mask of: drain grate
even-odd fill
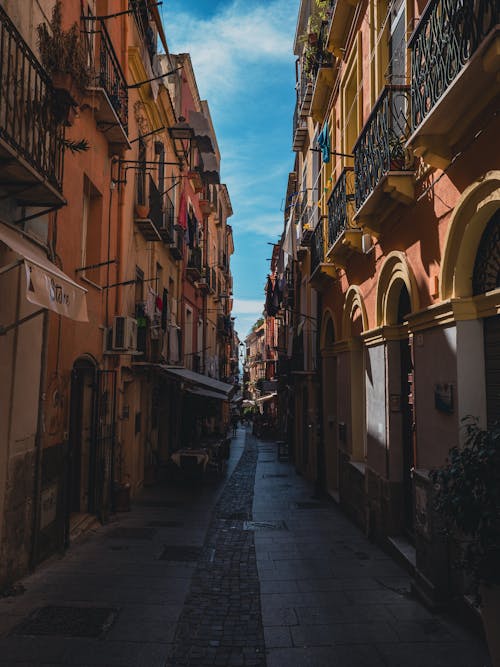
[[[165,547],[159,558],[161,560],[180,562],[197,562],[201,555],[203,550],[202,547],[198,547],[185,545],[170,545]]]
[[[32,614],[11,632],[12,635],[49,635],[69,637],[82,637],[95,638],[100,637],[110,628],[117,616],[118,610],[114,608],[90,607],[47,606],[35,610]]]
[[[135,540],[151,540],[156,532],[150,528],[140,527],[119,527],[106,534],[106,539],[111,539],[126,540],[130,539]]]
[[[184,523],[180,521],[173,520],[167,521],[161,521],[157,520],[159,521],[154,521],[148,522],[147,526],[151,527],[170,528],[180,527],[184,526]]]
[[[245,521],[243,527],[245,531],[272,530],[288,530],[287,526],[285,522],[281,520],[277,520],[275,521]]]
[[[264,473],[263,478],[288,478],[289,476],[288,474],[282,473],[278,473],[274,474],[265,474]]]
[[[306,501],[302,501],[300,502],[296,502],[295,504],[296,508],[301,510],[304,509],[322,509],[326,508],[326,505],[322,503],[316,502]]]
[[[276,459],[259,459],[258,463],[275,463],[276,461]]]

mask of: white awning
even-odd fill
[[[88,321],[86,298],[86,289],[77,284],[48,259],[42,249],[20,231],[0,221],[0,240],[12,250],[23,258],[26,274],[26,297],[29,302],[60,314],[77,321]]]
[[[266,402],[276,397],[277,395],[277,393],[271,393],[273,394],[269,394],[256,399],[255,403],[261,403]]]
[[[161,364],[161,369],[167,373],[181,378],[196,385],[200,385],[225,395],[224,398],[229,398],[236,390],[235,386],[187,369],[174,366],[169,366]]]
[[[205,398],[211,398],[219,400],[228,400],[228,398],[225,394],[200,387],[191,387],[187,389],[188,393],[194,396]]]

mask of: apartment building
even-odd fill
[[[292,141],[296,157],[289,181],[282,247],[291,253],[295,288],[292,306],[283,299],[280,313],[293,344],[279,356],[285,388],[295,409],[288,435],[297,469],[324,488],[365,531],[394,550],[413,572],[416,590],[435,604],[468,587],[452,564],[453,558],[433,509],[433,490],[428,471],[445,464],[449,449],[463,441],[462,418],[472,414],[482,427],[492,426],[500,414],[498,347],[500,320],[498,153],[495,146],[498,135],[498,10],[494,3],[399,0],[301,1],[294,45],[297,62],[297,92]]]

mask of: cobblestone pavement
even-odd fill
[[[191,587],[177,627],[174,651],[170,663],[172,667],[191,666],[208,667],[212,665],[249,666],[265,667],[265,649],[261,615],[259,586],[253,532],[245,529],[245,524],[251,519],[255,474],[258,454],[257,441],[248,433],[245,449],[239,462],[216,505],[205,543],[204,552],[193,576]]]
[[[276,443],[258,441],[242,428],[233,440],[226,482],[207,482],[201,487],[163,484],[145,491],[130,513],[118,515],[113,523],[98,528],[73,546],[64,557],[53,559],[24,580],[25,593],[0,600],[0,667],[29,667],[66,665],[124,667],[200,667],[253,665],[257,667],[490,667],[484,644],[445,615],[431,613],[412,596],[408,574],[371,542],[329,501],[315,499],[311,485],[298,475],[290,464],[277,461]]]

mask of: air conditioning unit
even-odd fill
[[[136,351],[137,347],[137,322],[134,318],[123,316],[115,316],[113,323],[112,334],[112,347],[114,350],[129,351]]]

